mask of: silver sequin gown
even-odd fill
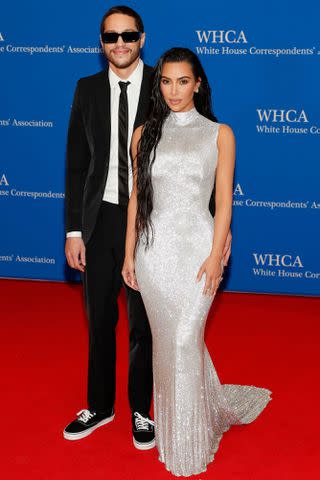
[[[154,231],[154,242],[146,252],[142,235],[136,251],[135,268],[137,279],[150,323],[153,339],[154,411],[156,441],[160,461],[164,462],[167,469],[177,476],[187,476],[204,472],[208,463],[213,460],[223,433],[233,424],[246,424],[252,422],[268,404],[271,392],[267,389],[250,386],[221,385],[204,341],[204,333],[207,316],[213,299],[202,294],[205,278],[196,284],[196,276],[201,265],[211,252],[214,224],[208,209],[209,201],[213,186],[217,161],[217,140],[219,124],[206,119],[194,108],[187,112],[170,113],[163,126],[163,134],[157,149],[156,158],[152,171],[152,181],[154,190],[152,220]]]

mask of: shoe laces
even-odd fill
[[[86,409],[83,409],[77,413],[78,419],[80,421],[84,423],[86,423],[92,418],[96,415],[96,412],[91,413],[90,410]]]
[[[135,423],[137,430],[149,430],[149,425],[154,425],[154,421],[153,421],[147,417],[143,417],[140,413],[136,412],[134,413],[135,419]]]

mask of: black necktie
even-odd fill
[[[129,197],[128,184],[128,111],[127,88],[130,82],[125,82],[119,81],[119,85],[121,90],[119,101],[119,109],[118,132],[118,158],[119,160],[118,171],[119,205],[127,206]]]

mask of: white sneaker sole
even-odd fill
[[[63,431],[63,437],[68,440],[79,440],[88,436],[95,430],[100,427],[109,423],[114,419],[115,415],[114,413],[113,415],[101,421],[92,427],[82,432],[73,434]]]
[[[136,441],[134,437],[133,438],[133,443],[135,447],[136,448],[140,450],[148,450],[154,448],[156,444],[155,441],[155,439],[148,443],[140,443]]]

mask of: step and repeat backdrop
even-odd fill
[[[123,3],[137,10],[144,20],[147,37],[142,60],[153,66],[163,51],[173,46],[187,46],[198,54],[208,75],[212,88],[214,110],[220,122],[229,124],[234,130],[237,142],[237,155],[234,194],[232,256],[223,286],[224,290],[233,291],[307,295],[320,295],[320,164],[319,160],[320,142],[320,41],[318,24],[320,9],[318,1],[274,1],[260,3],[232,0],[225,6],[223,2],[174,0],[163,0],[157,4],[144,0]],[[74,89],[78,78],[95,73],[106,66],[99,44],[99,26],[102,15],[115,3],[105,1],[68,0],[45,3],[39,0],[19,1],[2,3],[0,14],[0,195],[1,221],[0,250],[0,277],[60,281],[79,280],[77,274],[69,269],[64,259],[64,196],[66,135]]]

